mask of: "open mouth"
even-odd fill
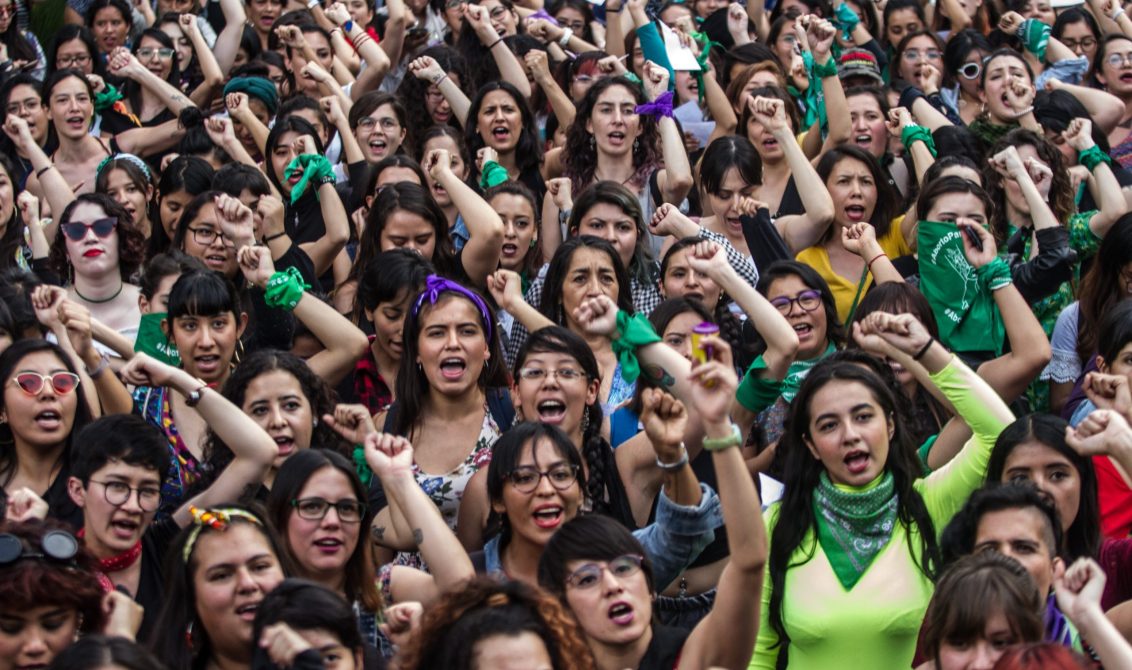
[[[372,139],[368,144],[369,149],[373,154],[381,156],[385,154],[387,147],[387,142],[382,139]]]
[[[461,378],[466,370],[467,364],[463,359],[457,358],[445,358],[440,363],[440,370],[443,377],[449,380],[457,380]]]
[[[865,221],[865,207],[860,205],[847,205],[844,209],[847,218],[854,222]]]
[[[44,430],[54,430],[60,428],[62,424],[62,416],[57,410],[45,410],[36,414],[34,419],[37,426]]]
[[[778,140],[772,137],[762,140],[762,146],[766,149],[777,149],[779,146]]]
[[[626,133],[619,131],[613,131],[608,134],[608,139],[610,143],[615,146],[620,146],[624,144],[626,140]]]
[[[294,451],[295,446],[295,442],[293,438],[289,436],[278,436],[273,438],[278,448],[278,452],[280,456],[288,455]]]
[[[501,248],[502,255],[506,256],[511,257],[518,255],[518,245],[513,243],[506,243],[505,241]]]
[[[855,143],[862,148],[866,148],[870,147],[873,139],[870,134],[858,134],[854,139]]]
[[[857,450],[849,453],[844,459],[844,463],[851,474],[858,475],[864,472],[867,468],[869,463],[870,457],[867,451]]]
[[[193,358],[199,372],[214,372],[219,368],[220,362],[220,357],[217,355],[205,355]]]
[[[541,401],[537,406],[537,409],[540,422],[557,425],[561,423],[565,416],[566,408],[566,404],[560,400],[551,399]]]
[[[259,601],[242,605],[236,608],[236,613],[242,621],[253,622],[258,609]]]
[[[344,544],[342,540],[335,538],[323,538],[313,542],[314,546],[323,554],[335,554],[342,550],[344,546]]]
[[[132,539],[136,536],[137,532],[140,527],[140,523],[130,520],[116,520],[111,522],[110,526],[114,534],[117,538],[127,540]]]
[[[615,624],[622,625],[627,625],[633,622],[634,616],[633,608],[625,603],[616,603],[608,609],[608,616]]]
[[[562,523],[564,510],[561,506],[553,505],[537,508],[533,514],[533,519],[536,526],[543,529],[551,529],[556,528]]]
[[[511,130],[506,126],[494,126],[491,132],[494,140],[499,143],[503,143],[509,140],[511,136]]]
[[[84,128],[86,123],[86,118],[80,115],[73,116],[69,116],[65,118],[65,124],[71,128],[80,129]]]
[[[288,179],[288,183],[292,186],[296,185],[302,178],[304,172],[300,169],[296,169]]]
[[[216,270],[223,270],[226,266],[228,262],[228,258],[227,255],[219,254],[212,254],[205,256],[204,260],[206,265],[211,269]]]
[[[798,336],[800,341],[808,339],[813,336],[813,325],[806,323],[798,323],[793,325],[794,330]]]

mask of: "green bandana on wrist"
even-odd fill
[[[935,158],[938,154],[931,131],[922,126],[916,125],[912,125],[903,127],[901,134],[901,142],[906,149],[910,150],[911,146],[917,141],[922,141]]]
[[[841,30],[843,38],[847,42],[852,41],[852,32],[860,22],[860,18],[853,9],[849,7],[847,3],[843,1],[835,10],[834,22],[835,26]]]
[[[484,166],[480,180],[480,185],[483,190],[499,185],[509,180],[509,175],[506,169],[495,161],[487,161]]]
[[[962,352],[994,350],[997,356],[1001,354],[1005,333],[1003,321],[992,295],[981,286],[979,274],[968,261],[964,252],[960,231],[955,224],[929,221],[919,221],[917,238],[919,252],[920,290],[928,300],[938,324],[941,342],[951,350]],[[985,271],[992,274],[999,271],[992,269]]]
[[[833,485],[827,472],[823,470],[813,494],[813,509],[818,529],[819,542],[842,586],[850,591],[890,540],[897,521],[899,498],[895,491],[894,476],[887,469],[875,486],[858,491],[848,491]]]
[[[1102,162],[1111,166],[1113,161],[1110,156],[1102,151],[1099,146],[1095,145],[1078,153],[1078,157],[1079,163],[1085,167],[1091,172]]]
[[[1051,30],[1049,26],[1036,19],[1025,19],[1018,30],[1018,36],[1021,40],[1026,51],[1032,53],[1040,62],[1044,62]]]
[[[270,307],[291,311],[295,308],[304,293],[310,286],[304,282],[298,269],[292,266],[283,271],[275,272],[267,283],[265,289],[265,302]]]
[[[365,457],[364,445],[359,444],[354,446],[352,453],[352,459],[357,473],[363,485],[368,488],[373,476],[373,472],[369,467]]]
[[[627,382],[632,383],[640,376],[640,365],[636,355],[636,348],[661,341],[660,337],[655,331],[648,319],[642,315],[631,315],[621,309],[616,316],[616,325],[617,335],[612,342],[612,348],[620,363],[622,377]]]
[[[642,83],[641,79],[634,73],[630,72],[626,72],[623,77],[636,84],[641,85]]]
[[[284,170],[284,178],[289,179],[301,167],[303,171],[301,178],[292,188],[290,196],[291,204],[295,204],[302,196],[311,182],[322,184],[335,182],[333,167],[325,156],[314,154],[301,154],[293,159]]]
[[[175,367],[180,367],[181,359],[176,346],[172,344],[162,327],[162,323],[167,317],[167,313],[151,313],[142,315],[134,345],[134,351],[144,353],[159,361]]]
[[[1012,284],[1013,280],[1009,266],[1002,258],[997,257],[990,262],[976,269],[976,273],[981,288],[989,293]]]
[[[93,102],[95,111],[100,113],[112,108],[115,103],[123,99],[122,94],[114,86],[107,82],[103,91],[95,93]]]

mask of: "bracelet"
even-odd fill
[[[308,0],[307,5],[308,9],[312,9],[317,6],[321,4],[320,0]]]
[[[354,24],[352,20],[347,20],[341,25],[346,34],[348,34],[353,30]]]
[[[882,257],[887,257],[887,255],[884,251],[875,256],[870,260],[868,262],[866,267],[871,269],[871,265],[877,260]]]
[[[101,353],[99,363],[94,370],[86,369],[88,376],[93,380],[97,380],[109,366],[109,356],[105,353]]]
[[[510,179],[509,174],[505,168],[495,161],[488,160],[484,165],[480,178],[480,187],[485,191],[490,188],[503,183]]]
[[[293,266],[283,271],[279,271],[273,274],[265,286],[265,302],[269,307],[283,309],[290,311],[298,304],[304,292],[311,287],[303,281],[301,274],[297,268]]]
[[[652,116],[658,119],[662,117],[673,118],[673,107],[674,95],[672,91],[663,91],[654,101],[639,105],[635,109],[635,114]]]
[[[1015,120],[1019,119],[1027,114],[1032,113],[1034,108],[1032,104],[1031,106],[1019,111],[1014,118]]]
[[[499,37],[497,40],[487,47],[489,51],[495,47],[495,46],[503,42],[503,38]]]
[[[448,73],[442,72],[440,76],[433,79],[431,83],[439,87],[439,86],[444,80],[448,78]]]
[[[704,438],[702,445],[703,449],[712,452],[721,451],[733,447],[741,446],[742,442],[742,435],[738,425],[732,424],[732,431],[730,435],[720,438]]]
[[[1114,22],[1116,22],[1120,16],[1127,14],[1123,7],[1118,6],[1117,10],[1113,14],[1110,18]]]
[[[1013,283],[1013,277],[1008,263],[1001,257],[997,257],[988,263],[980,267],[975,269],[977,279],[981,287],[989,292],[995,291],[1005,287]]]
[[[562,36],[558,40],[558,45],[564,48],[568,46],[570,39],[573,35],[573,29],[568,27],[563,29]]]
[[[1079,163],[1085,167],[1091,172],[1102,162],[1111,166],[1111,157],[1102,151],[1099,146],[1095,145],[1087,149],[1078,152],[1078,157]]]
[[[54,169],[55,165],[49,165],[49,166],[42,168],[35,173],[38,180],[43,174],[52,169]]]
[[[278,239],[287,235],[286,231],[282,231],[275,234],[271,235],[264,236],[261,241],[265,244],[276,239]]]
[[[912,360],[919,361],[928,351],[935,342],[935,338],[931,338],[921,349],[912,356]]]
[[[203,384],[185,396],[185,403],[187,407],[194,408],[199,404],[202,398],[203,392],[211,387],[207,384]]]
[[[659,455],[656,459],[656,465],[662,470],[666,472],[673,472],[682,469],[689,461],[688,453],[683,442],[680,445],[681,456],[676,462],[670,463],[661,462]]]

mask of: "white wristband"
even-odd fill
[[[319,0],[308,0],[307,5],[308,9],[312,9],[316,6],[321,5],[321,1]]]
[[[573,35],[573,30],[568,27],[563,29],[563,33],[558,42],[559,45],[564,48],[568,46],[570,39]]]
[[[1126,12],[1123,7],[1118,7],[1116,11],[1115,11],[1110,19],[1114,22],[1118,20],[1120,16],[1124,15]]]

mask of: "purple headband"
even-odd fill
[[[411,314],[416,317],[426,299],[434,306],[442,294],[450,292],[459,294],[469,299],[480,311],[486,330],[487,341],[491,339],[493,326],[488,307],[482,298],[472,291],[457,283],[437,275],[428,275],[426,282],[426,287],[414,304]]]

